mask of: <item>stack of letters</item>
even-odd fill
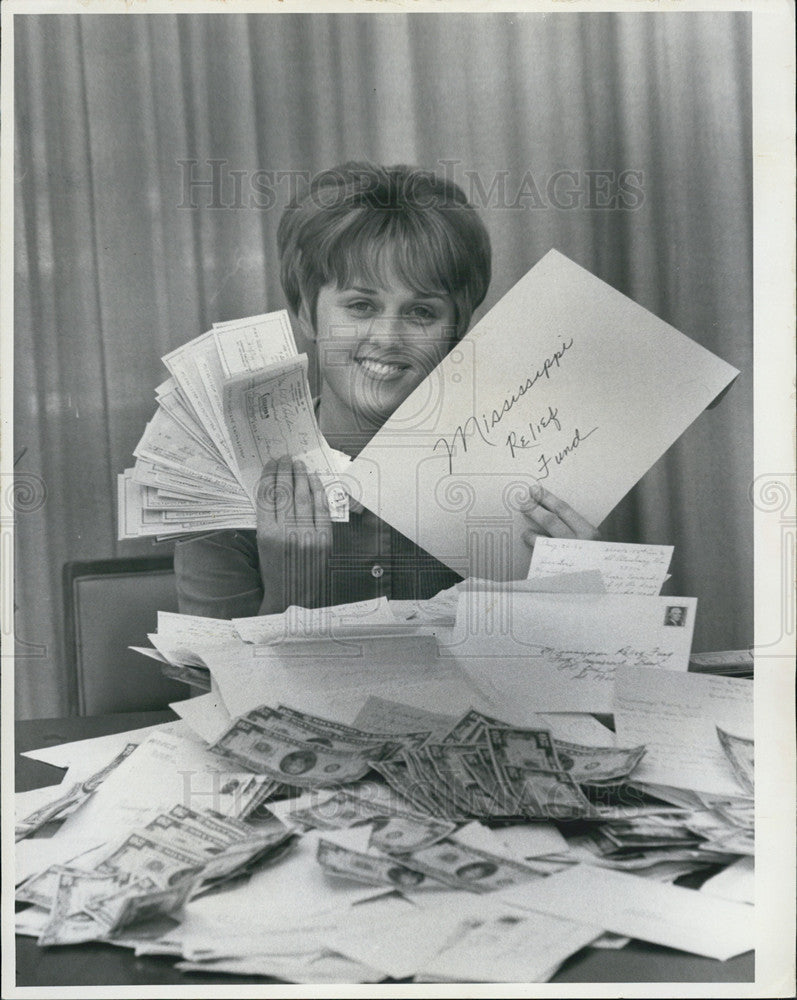
[[[69,769],[61,786],[18,796],[18,930],[50,946],[99,938],[147,954],[172,954],[184,968],[219,974],[262,974],[296,982],[457,981],[545,981],[568,956],[586,947],[621,948],[630,936],[724,960],[752,948],[753,812],[752,682],[687,672],[695,601],[656,593],[669,568],[669,548],[551,540],[538,546],[528,580],[505,586],[472,579],[426,602],[372,602],[230,623],[162,614],[151,654],[168,670],[204,681],[207,693],[174,704],[178,722],[32,753]]]
[[[255,490],[265,462],[289,454],[304,461],[309,471],[318,473],[326,489],[332,518],[345,521],[349,504],[337,478],[337,465],[349,459],[331,450],[318,428],[307,378],[307,356],[297,352],[287,313],[283,311],[220,324],[162,359],[171,376],[156,389],[158,407],[135,451],[136,465],[118,477],[118,515],[120,539],[150,535],[165,537],[212,529],[255,527]]]

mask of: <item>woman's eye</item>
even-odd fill
[[[349,303],[347,307],[350,311],[359,315],[368,315],[374,309],[373,304],[365,300],[359,300]]]
[[[429,307],[420,305],[412,307],[408,314],[412,319],[423,322],[430,322],[436,319],[436,315],[433,309]]]

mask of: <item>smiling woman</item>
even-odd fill
[[[451,181],[419,169],[349,162],[319,175],[286,209],[277,232],[283,289],[306,338],[316,344],[320,398],[317,411],[320,428],[331,445],[353,457],[463,336],[490,283],[489,234],[462,190]],[[257,532],[217,532],[176,545],[175,561],[181,612],[216,617],[240,617],[281,612],[290,605],[316,607],[380,596],[401,599],[430,597],[459,580],[450,570],[367,510],[354,511],[348,524],[332,524],[322,483],[287,455],[266,465],[257,490]],[[531,546],[539,533],[592,538],[596,530],[562,502],[544,491],[529,508],[526,541]]]

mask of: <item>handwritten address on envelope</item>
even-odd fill
[[[520,537],[527,524],[519,509],[540,483],[597,526],[644,473],[738,374],[735,369],[556,251],[551,251],[502,298],[395,412],[347,470],[348,484],[357,499],[457,572],[495,579],[525,578],[531,555]]]

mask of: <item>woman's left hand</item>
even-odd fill
[[[538,484],[531,491],[531,499],[520,508],[530,526],[523,533],[523,539],[527,546],[532,549],[538,537],[575,538],[594,541],[600,538],[599,531],[565,502]]]

